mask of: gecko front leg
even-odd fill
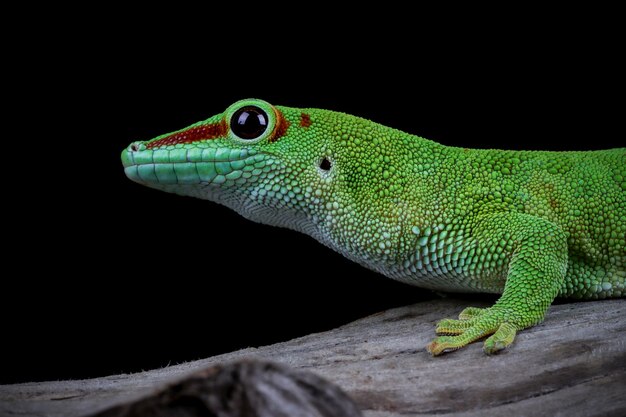
[[[562,287],[567,266],[567,241],[564,232],[556,225],[543,219],[523,214],[507,214],[492,215],[480,224],[483,230],[476,231],[484,237],[490,231],[507,231],[513,242],[503,294],[494,306],[485,309],[471,308],[466,309],[459,315],[459,320],[445,319],[438,323],[436,333],[440,335],[427,346],[427,350],[435,356],[458,349],[484,337],[489,336],[484,345],[485,354],[493,354],[512,344],[517,331],[530,327],[542,321],[548,308]],[[501,238],[501,233],[495,232],[495,239],[485,240],[485,244],[492,244]]]

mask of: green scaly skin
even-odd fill
[[[626,148],[586,152],[560,152],[477,150],[449,147],[353,116],[327,110],[274,107],[264,101],[250,99],[233,104],[225,112],[191,126],[221,126],[218,137],[171,145],[149,145],[167,135],[145,142],[136,142],[121,153],[126,175],[135,182],[165,191],[210,200],[227,206],[253,221],[290,228],[307,234],[359,264],[405,283],[440,291],[497,293],[502,295],[492,308],[469,308],[460,313],[460,320],[442,320],[437,327],[438,337],[426,347],[434,355],[457,349],[491,334],[484,344],[485,353],[494,353],[511,344],[517,331],[540,323],[554,298],[597,299],[626,296]],[[268,129],[256,140],[242,140],[233,133],[230,124],[233,113],[246,104],[263,109],[269,117]],[[326,158],[331,164],[320,167]]]

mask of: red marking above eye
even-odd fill
[[[148,143],[146,145],[146,149],[151,149],[164,146],[170,146],[183,143],[190,143],[203,140],[209,140],[227,136],[227,123],[223,120],[218,123],[195,126],[169,135]]]
[[[311,121],[310,115],[306,113],[301,113],[300,126],[307,128],[311,126],[312,122]]]
[[[273,134],[269,137],[268,142],[272,143],[276,141],[285,135],[290,125],[289,121],[285,119],[280,111],[276,110],[276,126]]]

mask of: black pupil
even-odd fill
[[[268,118],[266,113],[258,107],[252,106],[246,106],[236,111],[232,116],[230,126],[232,131],[240,138],[249,140],[258,138],[260,136],[266,131],[268,123]]]

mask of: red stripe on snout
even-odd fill
[[[227,136],[227,127],[225,121],[223,120],[218,123],[197,126],[178,132],[169,135],[152,142],[146,143],[146,148],[149,149],[165,146],[170,146],[183,143],[190,143],[203,140],[209,140]]]

